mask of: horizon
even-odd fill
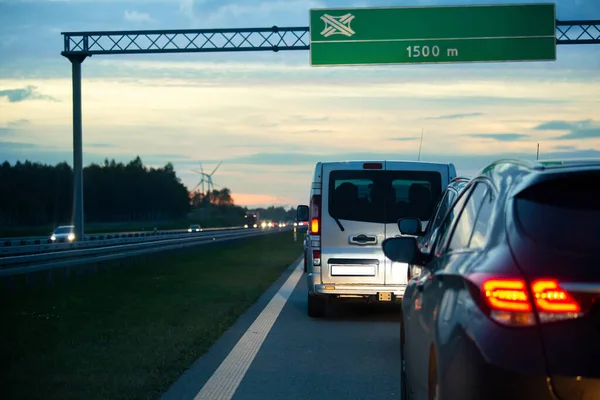
[[[558,45],[556,62],[535,62],[339,67],[309,67],[309,51],[102,56],[86,59],[82,65],[82,93],[84,166],[108,159],[126,163],[139,155],[145,166],[158,168],[171,161],[179,178],[191,190],[200,179],[191,171],[202,164],[206,173],[223,161],[213,178],[216,185],[229,188],[236,204],[250,208],[307,204],[314,167],[317,161],[376,160],[417,160],[422,129],[424,133],[421,161],[454,162],[458,174],[471,176],[491,162],[502,158],[535,159],[539,142],[541,159],[600,157],[600,45]],[[339,1],[202,0],[100,1],[0,0],[0,69],[0,162],[29,161],[55,165],[63,161],[72,166],[71,67],[62,55],[62,31],[308,26],[308,9],[313,8],[392,5],[390,1],[343,2]],[[600,8],[595,0],[556,0],[557,20],[600,19]],[[511,4],[512,0],[470,0],[469,4]],[[402,5],[434,5],[432,0],[414,0]],[[439,5],[462,4],[452,0]],[[533,0],[520,3],[545,3]]]

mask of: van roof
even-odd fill
[[[432,162],[426,161],[402,160],[374,160],[371,159],[367,160],[357,160],[339,161],[335,161],[321,162],[318,164],[325,165],[333,165],[340,164],[338,165],[347,164],[357,164],[377,162],[383,163],[384,162],[398,162],[410,164],[436,165],[445,165],[443,166],[453,165],[453,163]]]

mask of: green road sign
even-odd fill
[[[310,9],[310,62],[312,66],[388,64],[446,63],[525,61],[556,61],[556,21],[554,4],[525,4],[521,5],[488,5],[421,7],[386,7],[370,8]]]

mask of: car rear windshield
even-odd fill
[[[442,178],[440,172],[426,171],[339,170],[331,172],[329,180],[329,202],[328,207],[330,216],[338,219],[382,223],[396,223],[400,218],[409,217],[417,217],[424,221],[429,219],[436,201],[440,197],[442,189]]]
[[[598,199],[597,184],[600,180],[600,171],[594,173],[551,180],[531,187],[516,197],[515,202],[515,207],[517,222],[523,233],[539,245],[557,250],[572,252],[595,253],[599,250],[600,236],[600,203]]]

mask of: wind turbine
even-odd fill
[[[204,183],[207,182],[205,178],[207,176],[206,175],[203,170],[203,167],[201,162],[199,162],[200,166],[200,171],[194,170],[191,171],[194,172],[200,175],[201,175],[201,179],[197,185],[195,186],[193,190],[196,190],[200,185],[202,188],[202,193],[204,197],[205,192],[205,188]]]
[[[207,193],[209,202],[210,204],[210,195],[212,194],[212,190],[214,190],[215,186],[213,182],[212,177],[217,170],[221,165],[223,162],[222,160],[214,169],[210,174],[207,174],[203,172],[203,174],[207,181],[208,187],[208,191]]]

